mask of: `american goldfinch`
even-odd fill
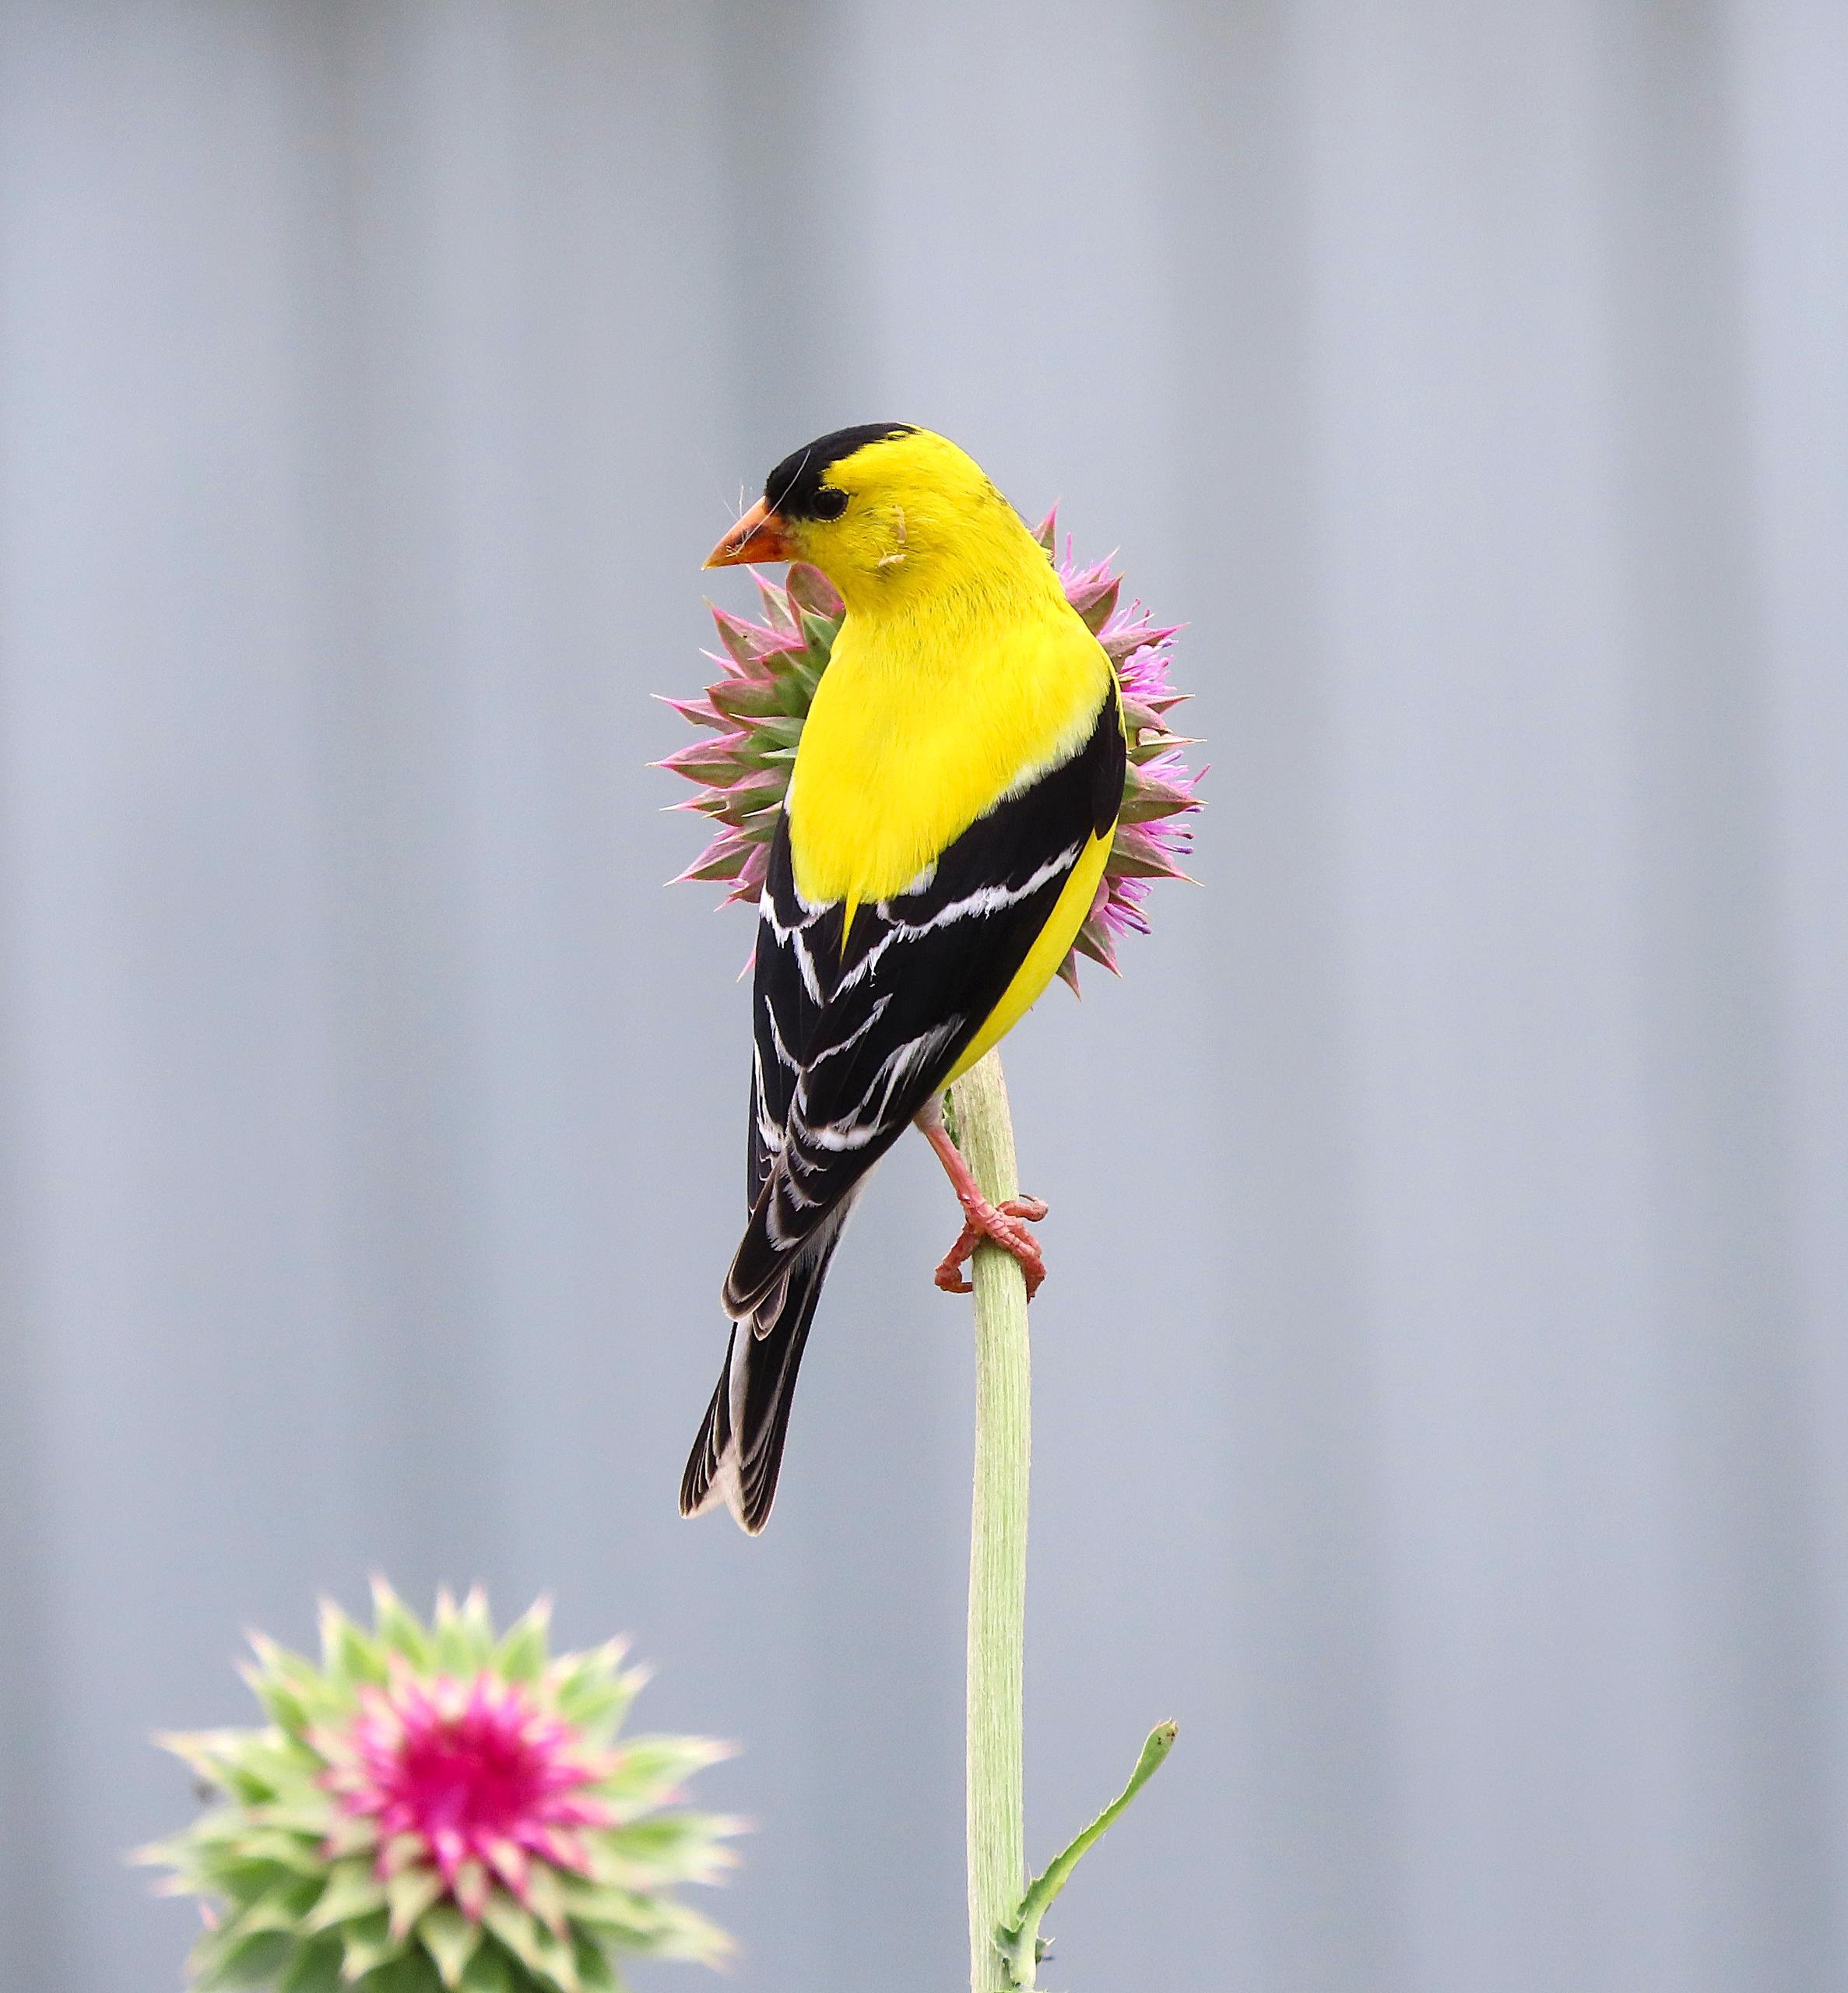
[[[842,429],[792,453],[769,474],[763,497],[711,551],[707,566],[801,560],[822,571],[841,596],[846,613],[802,733],[761,901],[754,989],[754,1053],[748,1125],[747,1225],[722,1291],[733,1325],[725,1362],[682,1480],[682,1513],[698,1514],[722,1499],[747,1532],[763,1528],[775,1495],[799,1365],[828,1265],[848,1210],[873,1165],[914,1120],[944,1162],[965,1217],[962,1235],[938,1271],[939,1285],[964,1289],[961,1267],[980,1239],[992,1239],[1021,1261],[1031,1292],[1045,1269],[1028,1225],[1045,1207],[1024,1198],[1000,1210],[986,1203],[942,1122],[942,1091],[1016,1025],[1056,972],[1096,896],[1123,796],[1126,743],[1116,680],[1108,654],[1071,606],[1043,549],[975,461],[940,434],[892,422]]]

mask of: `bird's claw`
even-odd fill
[[[1020,1263],[1025,1279],[1028,1299],[1031,1299],[1045,1277],[1045,1266],[1039,1243],[1024,1221],[1038,1221],[1045,1218],[1049,1207],[1038,1198],[1022,1195],[995,1206],[982,1199],[964,1200],[964,1223],[958,1239],[935,1271],[935,1284],[945,1292],[964,1293],[972,1292],[972,1282],[963,1271],[978,1245],[986,1240],[1008,1252]]]

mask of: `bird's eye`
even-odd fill
[[[833,521],[841,517],[848,506],[848,494],[838,488],[823,485],[817,492],[813,505],[813,515],[823,520]]]

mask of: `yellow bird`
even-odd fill
[[[940,1285],[966,1292],[961,1267],[979,1239],[993,1240],[1021,1261],[1031,1292],[1045,1271],[1037,1241],[1022,1220],[1045,1214],[1032,1199],[997,1209],[986,1202],[942,1123],[941,1093],[1017,1022],[1053,977],[1093,903],[1115,832],[1124,785],[1126,747],[1115,674],[1104,649],[1071,606],[1043,549],[975,462],[943,436],[894,422],[838,431],[792,454],[770,473],[762,498],[715,547],[707,566],[802,560],[827,575],[846,611],[803,729],[761,898],[755,968],[747,1228],[722,1288],[733,1328],[725,1366],[682,1480],[682,1513],[696,1514],[722,1500],[748,1532],[762,1529],[774,1499],[798,1367],[827,1269],[848,1210],[873,1166],[914,1120],[944,1162],[965,1216],[963,1233],[936,1274]]]

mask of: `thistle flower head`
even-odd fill
[[[655,1953],[716,1961],[729,1947],[722,1932],[669,1893],[676,1883],[714,1880],[729,1859],[721,1841],[738,1823],[678,1808],[679,1781],[726,1752],[705,1738],[614,1735],[644,1673],[624,1666],[621,1644],[552,1658],[543,1605],[497,1637],[479,1591],[458,1605],[444,1594],[427,1626],[380,1584],[370,1634],[332,1608],[324,1608],[319,1665],[258,1636],[245,1677],[272,1720],[266,1727],[162,1738],[222,1801],[193,1826],[139,1857],[172,1871],[164,1889],[202,1898],[208,1922],[189,1968],[199,1989],[272,1985],[280,1993],[612,1993],[623,1953]]]
[[[678,879],[717,881],[726,887],[722,902],[757,900],[764,880],[770,847],[805,719],[845,614],[840,597],[817,569],[796,564],[782,586],[754,572],[763,620],[754,622],[713,609],[722,651],[705,654],[722,673],[697,700],[666,700],[702,734],[660,764],[694,783],[697,793],[677,806],[705,817],[713,828],[706,848]],[[1158,626],[1140,601],[1122,602],[1122,578],[1107,560],[1080,567],[1067,545],[1059,557],[1055,512],[1043,521],[1036,536],[1056,567],[1068,599],[1098,638],[1117,673],[1129,747],[1123,809],[1096,898],[1059,973],[1076,989],[1079,955],[1116,971],[1115,937],[1150,930],[1144,902],[1154,880],[1184,877],[1200,775],[1187,768],[1184,750],[1193,743],[1172,730],[1168,716],[1187,695],[1175,691],[1169,677],[1176,627]]]
[[[533,1859],[581,1875],[590,1865],[580,1828],[611,1826],[616,1817],[607,1803],[584,1794],[610,1766],[608,1754],[590,1754],[574,1728],[544,1711],[527,1688],[480,1669],[470,1682],[446,1677],[426,1685],[399,1662],[386,1688],[360,1687],[360,1713],[349,1724],[318,1726],[309,1739],[328,1762],[318,1781],[349,1820],[371,1820],[381,1850],[378,1865],[388,1873],[414,1865],[434,1872],[467,1917],[480,1921],[491,1879],[497,1879],[530,1908]]]

